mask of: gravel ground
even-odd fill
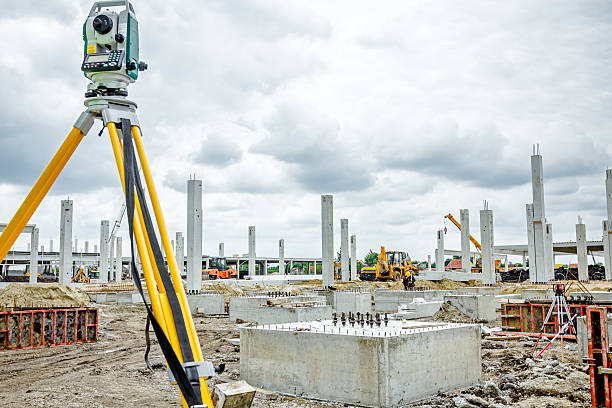
[[[0,407],[176,407],[180,406],[177,389],[168,383],[166,369],[158,368],[151,372],[147,369],[143,359],[145,347],[144,337],[145,315],[144,308],[137,306],[100,306],[99,342],[95,343],[24,350],[0,351]],[[584,367],[576,363],[576,344],[565,342],[565,362],[560,361],[560,345],[556,344],[536,362],[529,358],[534,343],[531,338],[497,341],[483,340],[482,352],[483,370],[483,383],[465,390],[444,393],[409,406],[414,407],[524,407],[590,407],[589,379]],[[226,362],[226,372],[220,376],[222,380],[239,379],[239,348],[230,344],[226,339],[240,337],[237,328],[225,317],[200,318],[196,317],[195,321],[204,355],[215,363]],[[253,407],[328,407],[345,405],[320,402],[261,392],[254,401]],[[161,350],[154,344],[150,358],[152,363],[162,363]]]

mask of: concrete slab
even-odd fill
[[[465,287],[457,288],[456,291],[457,294],[468,294],[487,295],[491,295],[493,296],[501,294],[501,288],[492,286],[486,286],[482,287]]]
[[[446,295],[444,299],[447,302],[456,307],[462,312],[468,316],[479,321],[492,322],[496,320],[496,301],[494,296],[466,295]]]
[[[374,289],[374,308],[376,312],[389,313],[393,313],[397,312],[399,305],[411,303],[417,298],[421,298],[427,301],[442,301],[446,294],[452,293],[452,291],[442,290],[408,291],[381,289]]]
[[[208,294],[187,295],[187,300],[192,314],[200,314],[209,315],[226,314],[225,305],[225,297],[221,294],[214,294],[206,293]]]
[[[373,407],[398,407],[443,391],[471,385],[481,380],[481,339],[479,326],[462,324],[390,321],[387,327],[345,327],[327,321],[321,322],[249,327],[241,328],[240,372],[241,378],[254,386],[283,393]]]

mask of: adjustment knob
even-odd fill
[[[125,39],[124,35],[120,33],[117,33],[115,36],[115,41],[118,43],[123,43]]]
[[[142,61],[140,61],[138,65],[139,72],[140,71],[144,71],[148,69],[148,64],[146,62]]]
[[[135,70],[137,67],[136,63],[133,61],[131,61],[126,64],[127,71],[128,70]]]

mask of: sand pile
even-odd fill
[[[455,323],[470,323],[474,321],[462,312],[456,307],[448,303],[443,303],[441,307],[438,312],[433,315],[433,319],[436,321],[450,322]]]
[[[423,288],[435,290],[453,290],[462,287],[475,287],[482,286],[482,281],[478,280],[470,280],[466,282],[462,282],[454,281],[447,279],[443,279],[439,281],[433,281],[417,280],[415,283],[415,287],[419,288]]]
[[[8,308],[12,307],[29,308],[48,308],[71,307],[79,307],[88,306],[91,302],[87,294],[79,289],[67,287],[56,283],[45,283],[29,284],[13,283],[5,288],[0,290],[0,307]]]

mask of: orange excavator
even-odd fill
[[[209,268],[202,270],[203,274],[208,274],[210,280],[223,279],[238,278],[238,270],[228,267],[227,263],[227,259],[224,257],[212,257],[209,264]]]

